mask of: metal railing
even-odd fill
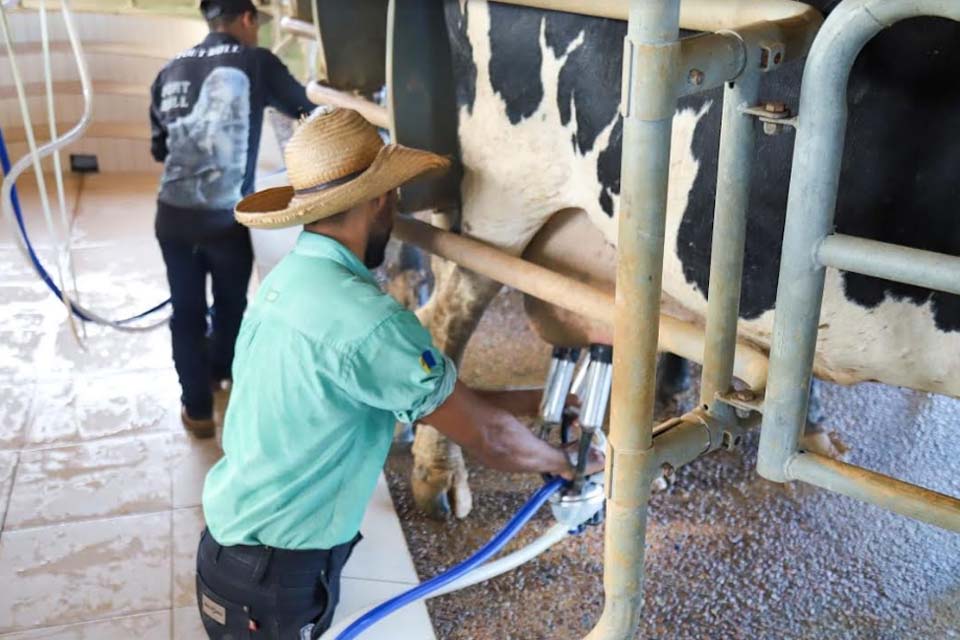
[[[803,433],[827,266],[943,291],[960,294],[960,257],[952,256],[833,233],[833,228],[847,121],[846,93],[850,72],[859,52],[876,34],[902,20],[920,16],[936,16],[960,21],[960,4],[954,0],[845,0],[833,11],[812,48],[804,71],[798,128],[788,202],[772,342],[770,377],[764,404],[758,467],[760,475],[777,482],[800,480],[881,506],[887,509],[960,533],[960,500],[890,478],[881,474],[800,450],[800,439]]]
[[[857,52],[876,32],[914,14],[960,18],[958,0],[843,0],[818,36],[823,19],[812,7],[790,0],[592,0],[496,0],[512,4],[628,20],[623,63],[623,103],[624,131],[616,297],[610,296],[479,243],[408,220],[398,221],[397,236],[479,273],[589,317],[614,318],[615,363],[606,477],[607,504],[604,561],[605,608],[588,640],[632,639],[639,623],[643,594],[646,520],[651,481],[661,473],[736,442],[744,430],[756,426],[764,409],[759,473],[774,481],[803,480],[949,529],[960,529],[960,501],[859,467],[799,451],[798,442],[804,428],[825,265],[960,294],[960,258],[831,233],[843,139],[846,79]],[[653,426],[655,356],[672,334],[659,314],[672,122],[679,97],[725,86],[705,334],[696,348],[702,355],[701,406],[692,412]],[[747,351],[737,338],[747,213],[758,123],[778,123],[757,108],[760,78],[790,60],[804,58],[813,46],[804,79],[801,118],[779,121],[799,128],[780,278],[777,305],[769,388],[765,403],[733,393],[733,378],[743,376],[738,360]],[[711,32],[681,40],[680,28]],[[347,106],[344,96],[329,95],[320,101]],[[563,303],[578,297],[569,291],[582,293],[583,304]]]

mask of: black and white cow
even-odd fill
[[[623,123],[619,113],[624,22],[473,0],[444,0],[457,86],[459,137],[465,171],[462,187],[462,230],[518,256],[557,211],[580,209],[610,245],[616,244]],[[839,232],[960,256],[960,162],[955,155],[960,137],[960,24],[944,20],[914,18],[885,31],[865,48],[854,67],[849,88],[850,119],[836,221]],[[830,269],[827,276],[816,362],[817,376],[846,384],[870,379],[960,397],[960,297]],[[705,314],[721,111],[721,90],[682,100],[674,119],[663,286],[665,295],[697,317]],[[749,213],[740,328],[742,338],[766,347],[770,339],[794,135],[759,136]],[[441,347],[458,360],[480,316],[500,285],[456,267],[438,277],[438,289],[422,315]],[[414,488],[419,506],[436,513],[445,509],[447,496],[460,517],[470,510],[470,496],[460,452],[428,427],[417,434]],[[803,62],[792,62],[763,81],[762,98],[797,106]],[[811,0],[826,15],[838,0]]]

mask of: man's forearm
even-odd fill
[[[476,394],[486,402],[500,409],[517,416],[534,416],[538,414],[542,393],[542,389],[525,389],[521,390],[475,390]]]
[[[424,419],[454,441],[467,449],[486,466],[505,471],[560,474],[569,470],[565,453],[538,438],[511,413],[494,405],[486,398],[484,393],[474,391],[459,381],[453,392],[444,404]],[[525,402],[529,402],[531,396],[527,393]]]

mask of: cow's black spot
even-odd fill
[[[544,12],[546,22],[544,27],[545,43],[551,48],[555,56],[561,57],[576,39],[583,29],[585,21],[581,18],[571,14],[564,13]],[[568,17],[573,19],[562,19]]]
[[[740,316],[746,319],[755,319],[774,307],[776,295],[793,139],[791,133],[776,137],[758,136],[758,152],[753,171],[751,197],[747,218],[747,231],[740,301]],[[689,194],[687,206],[679,226],[675,250],[682,265],[685,279],[706,297],[708,289],[718,164],[720,122],[722,118],[722,88],[701,96],[681,101],[681,108],[700,110],[708,100],[712,103],[699,122],[693,138],[692,151],[699,164],[697,176]],[[795,75],[798,80],[801,67],[785,68],[779,73]]]
[[[455,79],[457,106],[465,107],[472,113],[476,92],[477,67],[473,57],[473,50],[467,34],[469,5],[465,3],[462,12],[459,0],[447,0],[445,4],[445,14],[452,60],[452,67]]]
[[[928,18],[903,22],[879,35],[864,49],[853,70],[848,93],[849,119],[836,217],[839,232],[960,256],[960,226],[957,222],[956,202],[960,201],[960,182],[956,178],[955,141],[960,133],[960,87],[941,81],[960,65],[960,27],[954,22]],[[794,139],[793,134],[759,136],[749,209],[740,316],[751,319],[774,307]],[[688,282],[707,295],[717,163],[720,102],[699,123],[692,148],[701,166],[679,229],[676,250]],[[938,330],[960,332],[960,297],[850,273],[844,273],[844,292],[849,301],[872,309],[888,298],[922,305],[930,303]],[[760,97],[798,104],[801,65],[793,63],[765,80]]]
[[[960,25],[948,20],[924,18],[902,22],[877,36],[861,53],[852,72],[848,95],[849,121],[838,200],[836,224],[838,232],[960,256],[960,220],[956,203],[960,202],[960,182],[957,178],[956,142],[960,137],[960,90],[954,82],[945,82],[960,66]],[[930,303],[936,326],[942,331],[960,331],[960,296],[845,272],[843,289],[847,299],[872,309],[888,298],[922,305]]]
[[[490,41],[491,55],[489,70],[492,88],[504,99],[509,120],[514,125],[531,116],[541,104],[544,94],[541,78],[542,55],[540,45],[541,14],[519,6],[491,3],[488,7],[490,18]]]
[[[618,117],[617,121],[612,131],[608,145],[598,156],[597,169],[597,177],[601,184],[601,191],[599,197],[599,201],[603,210],[607,215],[612,217],[614,213],[614,206],[612,196],[621,192],[621,166],[623,123],[622,117]]]
[[[545,31],[547,42],[561,56],[582,32],[584,41],[568,55],[559,75],[557,101],[562,123],[567,125],[575,110],[577,146],[581,155],[591,151],[600,133],[612,123],[617,114],[620,102],[623,41],[626,33],[626,22],[596,18],[584,20],[582,16],[560,12],[547,12]]]

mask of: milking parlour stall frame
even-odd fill
[[[404,218],[397,221],[396,235],[404,241],[554,305],[602,321],[614,316],[614,366],[606,476],[606,524],[604,548],[605,609],[587,640],[632,639],[639,624],[643,595],[645,532],[651,482],[660,476],[721,448],[734,448],[746,430],[761,424],[757,473],[774,482],[802,481],[959,533],[960,500],[882,474],[801,450],[826,268],[830,267],[960,295],[960,257],[832,233],[847,116],[846,93],[850,71],[861,49],[883,30],[908,17],[932,16],[960,21],[960,4],[954,0],[842,0],[825,21],[813,7],[791,0],[495,0],[499,2],[627,21],[620,112],[624,122],[616,296],[447,230],[457,225],[441,212],[451,205],[451,180],[403,196],[408,210],[435,208],[434,226]],[[679,98],[723,86],[724,93],[705,330],[660,314],[660,303],[672,122]],[[761,126],[767,133],[790,126],[796,133],[769,364],[764,354],[736,339],[745,245],[747,211],[756,137]],[[423,73],[423,59],[430,60],[430,39],[416,41],[427,49],[410,55],[409,42],[437,24],[429,17],[438,4],[416,0],[390,0],[387,8],[387,108],[328,87],[312,82],[309,95],[317,102],[357,108],[374,123],[389,129],[395,140],[456,154],[455,127],[442,113],[455,113],[448,103],[410,109],[405,92],[416,91],[421,101],[425,90],[447,81],[444,68]],[[699,408],[655,426],[653,422],[656,355],[662,349],[703,364]],[[759,105],[760,79],[789,61],[806,57],[798,115],[793,116]],[[283,24],[288,33],[323,38],[319,23],[314,30],[292,18]],[[748,390],[734,390],[734,377],[747,384]],[[680,39],[680,28],[700,33]],[[404,58],[411,55],[423,57],[417,65]]]

